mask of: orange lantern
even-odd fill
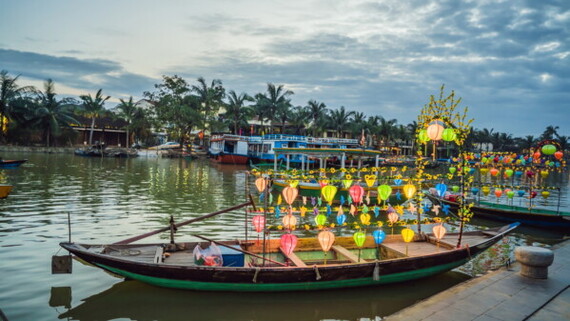
[[[493,168],[489,171],[492,176],[497,176],[497,175],[499,172],[499,170],[495,168]]]
[[[433,227],[433,233],[436,238],[438,242],[443,238],[446,233],[446,228],[442,225],[444,224],[440,224]]]
[[[495,189],[494,193],[497,198],[501,197],[503,192],[501,189],[497,188],[498,189]]]
[[[284,228],[289,229],[294,229],[297,223],[297,219],[294,215],[288,214],[289,215],[285,215],[282,220],[283,226]]]
[[[536,151],[533,155],[533,157],[535,160],[540,158],[541,157],[541,153],[538,151]]]
[[[554,157],[558,160],[561,160],[563,157],[563,153],[562,151],[558,151],[554,153]]]
[[[431,140],[438,141],[442,139],[444,128],[443,124],[444,125],[443,121],[438,119],[439,120],[435,120],[430,123],[427,129],[427,135]]]
[[[267,185],[267,181],[264,177],[260,177],[255,180],[255,185],[257,189],[260,193],[264,191],[266,189]]]
[[[299,193],[298,189],[293,187],[288,186],[284,188],[282,192],[283,197],[286,203],[290,205],[294,202],[295,198],[297,197]]]
[[[290,255],[294,250],[296,247],[298,238],[294,235],[289,233],[282,235],[280,239],[280,245],[283,251],[286,255]]]
[[[320,231],[318,235],[318,240],[320,244],[322,249],[324,252],[328,252],[334,243],[335,239],[335,237],[333,233],[329,231]]]

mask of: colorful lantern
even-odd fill
[[[537,192],[535,191],[531,191],[529,195],[529,198],[532,199],[536,197],[537,196]]]
[[[444,128],[442,135],[442,139],[445,141],[452,141],[456,139],[456,134],[454,129],[452,128],[446,128],[445,130]]]
[[[295,188],[298,186],[299,182],[299,180],[289,180],[286,182],[288,182],[290,187]]]
[[[492,176],[497,176],[497,175],[499,172],[499,170],[495,168],[493,168],[489,171]]]
[[[405,195],[407,199],[411,199],[415,194],[417,190],[416,186],[412,184],[407,184],[403,187],[404,195]]]
[[[321,194],[325,200],[326,201],[331,205],[337,192],[337,187],[333,185],[327,185],[321,189]]]
[[[294,235],[289,233],[285,234],[283,234],[280,239],[280,244],[281,248],[286,255],[290,255],[294,250],[296,247],[298,238]]]
[[[563,157],[563,152],[561,151],[557,151],[554,153],[554,157],[558,160],[561,160]]]
[[[541,195],[544,199],[547,199],[549,197],[550,193],[549,191],[543,191],[542,190]]]
[[[283,217],[282,221],[284,228],[289,229],[293,229],[297,224],[297,219],[294,215],[288,214]]]
[[[366,235],[365,232],[361,231],[358,231],[353,234],[353,238],[355,242],[355,243],[358,247],[362,247],[366,239]]]
[[[540,151],[536,151],[533,155],[533,158],[536,160],[540,158],[541,156],[541,155]]]
[[[427,134],[427,130],[425,129],[421,129],[418,135],[418,139],[421,143],[425,143],[430,140]]]
[[[518,190],[517,193],[518,196],[520,197],[524,196],[525,192],[524,190]]]
[[[546,170],[542,170],[541,172],[540,170],[540,175],[541,175],[543,179],[548,177],[549,172]]]
[[[412,229],[408,228],[406,228],[402,230],[401,233],[402,236],[404,241],[407,243],[411,242],[413,240],[415,233]]]
[[[377,176],[375,175],[365,175],[364,179],[368,187],[372,187],[374,184],[376,180]]]
[[[388,221],[392,224],[396,223],[399,219],[399,218],[398,214],[394,212],[390,212],[388,215]]]
[[[511,190],[507,190],[506,193],[507,197],[510,199],[512,199],[514,197],[515,193],[515,192]]]
[[[503,191],[501,189],[497,188],[494,191],[495,196],[498,198],[502,196]]]
[[[322,249],[324,252],[328,252],[334,243],[335,239],[335,237],[333,233],[329,231],[320,231],[318,235],[318,240],[320,244]]]
[[[321,187],[321,188],[328,185],[329,184],[329,180],[327,179],[322,179],[318,181],[318,182]]]
[[[341,180],[342,183],[344,188],[347,189],[349,189],[351,186],[353,182],[353,180],[351,179],[345,179]]]
[[[444,125],[443,121],[439,120],[433,120],[429,125],[427,129],[427,135],[431,140],[438,141],[442,139],[443,129],[444,131]]]
[[[343,225],[345,223],[347,216],[343,214],[339,214],[338,216],[337,214],[337,221],[338,225]]]
[[[443,238],[446,233],[446,228],[442,225],[444,224],[441,224],[434,226],[432,230],[435,237],[436,237],[437,241],[439,241]]]
[[[384,240],[386,236],[385,232],[383,230],[379,229],[378,230],[374,230],[372,234],[375,244],[377,245],[381,244]]]
[[[360,219],[361,223],[365,225],[369,225],[370,223],[371,216],[369,214],[365,213],[364,213],[360,215]]]
[[[451,187],[453,188],[452,189],[454,193],[455,193],[459,192],[460,188],[459,186],[455,185]]]
[[[284,188],[282,192],[283,197],[286,203],[290,205],[294,202],[295,198],[297,197],[299,193],[298,189],[293,187],[288,186]]]
[[[485,167],[480,169],[481,174],[486,175],[489,171],[489,169]]]
[[[349,190],[350,197],[351,197],[353,202],[357,204],[362,202],[362,198],[364,194],[364,190],[363,187],[357,184],[350,187]]]
[[[443,197],[444,196],[446,191],[447,191],[447,185],[443,183],[440,183],[435,186],[437,193],[439,197]]]
[[[383,184],[383,185],[378,186],[377,190],[378,192],[378,197],[382,200],[384,201],[388,199],[390,196],[392,192],[392,190],[391,186]]]
[[[488,186],[483,186],[481,189],[481,190],[485,196],[489,195],[490,191],[490,187]]]
[[[263,215],[255,215],[257,216],[253,216],[252,221],[254,227],[257,233],[259,233],[262,231],[263,231],[265,224],[265,219]]]
[[[547,145],[542,146],[541,150],[543,154],[548,155],[552,155],[556,152],[556,148],[555,146],[551,144],[547,144]]]
[[[321,226],[325,225],[327,220],[326,216],[322,214],[317,214],[319,215],[315,216],[315,223],[320,226]]]
[[[506,169],[505,172],[504,171],[506,177],[508,178],[512,176],[514,172],[512,169]]]
[[[255,180],[255,185],[257,189],[260,193],[264,191],[267,185],[267,181],[264,177],[260,177]]]
[[[449,167],[449,169],[448,169],[451,174],[454,174],[456,172],[457,168],[455,167]]]

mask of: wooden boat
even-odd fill
[[[361,249],[357,247],[351,237],[337,237],[330,251],[323,252],[316,238],[299,238],[296,249],[288,255],[281,246],[279,239],[260,241],[236,241],[215,242],[219,246],[223,262],[222,266],[200,265],[193,253],[197,246],[204,248],[210,242],[198,242],[139,244],[129,244],[153,233],[167,231],[170,227],[112,244],[81,244],[65,242],[59,245],[82,260],[113,274],[157,286],[190,290],[263,292],[317,290],[379,285],[414,280],[448,271],[465,263],[494,244],[520,224],[514,223],[502,227],[483,231],[466,232],[461,235],[464,246],[457,247],[459,235],[449,233],[438,242],[432,234],[417,234],[413,242],[405,243],[400,235],[388,235],[380,246],[376,246],[372,237],[368,235]],[[194,219],[174,226],[180,226],[198,220]],[[209,218],[217,213],[205,215]]]
[[[10,193],[11,192],[13,187],[12,185],[4,184],[0,184],[0,199],[2,198],[6,198]]]
[[[224,164],[233,164],[246,165],[249,159],[248,150],[248,143],[250,138],[246,136],[224,134],[222,135],[212,136],[210,142],[209,153],[213,161]]]
[[[543,209],[529,209],[525,207],[507,205],[505,204],[497,204],[490,202],[480,201],[471,208],[476,217],[486,218],[498,221],[507,222],[519,222],[524,225],[544,228],[561,230],[570,232],[570,213]],[[426,196],[433,202],[437,204],[440,203],[449,205],[451,209],[455,210],[459,207],[459,203],[438,197],[426,192]]]
[[[19,167],[19,166],[27,161],[27,159],[22,159],[24,160],[0,160],[0,168],[12,168]]]

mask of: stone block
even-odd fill
[[[553,262],[554,258],[554,254],[551,250],[539,247],[527,246],[522,246],[515,248],[515,257],[521,266],[520,274],[526,277],[538,279],[544,279],[548,278],[548,268]]]

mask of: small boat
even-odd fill
[[[0,160],[0,168],[14,168],[18,167],[22,164],[28,161],[26,160],[28,159],[24,159],[22,160]]]
[[[2,198],[6,198],[12,190],[13,186],[12,185],[4,184],[0,184],[0,199]]]
[[[236,135],[224,134],[226,135],[220,135],[212,136],[210,142],[209,153],[213,161],[224,164],[236,164],[243,165],[247,164],[249,159],[248,152],[248,147],[249,137]]]
[[[476,217],[485,218],[497,221],[506,222],[519,222],[524,225],[565,231],[570,233],[570,213],[544,209],[530,209],[526,207],[492,203],[493,202],[478,201],[471,209]],[[456,210],[459,206],[459,202],[439,197],[430,193],[425,193],[432,203],[449,205],[451,209]]]
[[[171,233],[171,243],[129,244],[153,233],[171,230],[184,224],[195,222],[197,218],[152,232],[111,244],[83,244],[67,242],[59,243],[62,247],[85,262],[119,276],[157,286],[190,290],[248,292],[273,292],[319,290],[388,284],[419,279],[445,272],[462,265],[500,240],[520,224],[516,223],[489,230],[447,234],[438,241],[432,234],[418,233],[411,243],[405,243],[401,234],[387,235],[383,243],[377,246],[371,236],[366,237],[361,247],[357,247],[352,237],[340,236],[334,239],[334,243],[327,252],[323,251],[317,238],[299,238],[294,251],[284,251],[279,238],[263,240],[240,240],[217,242],[198,235],[193,235],[209,242],[175,242]],[[195,255],[212,249],[216,243],[218,256]],[[203,216],[204,218],[219,214],[221,211]],[[458,246],[460,236],[464,245]],[[251,203],[232,207],[236,209]]]

